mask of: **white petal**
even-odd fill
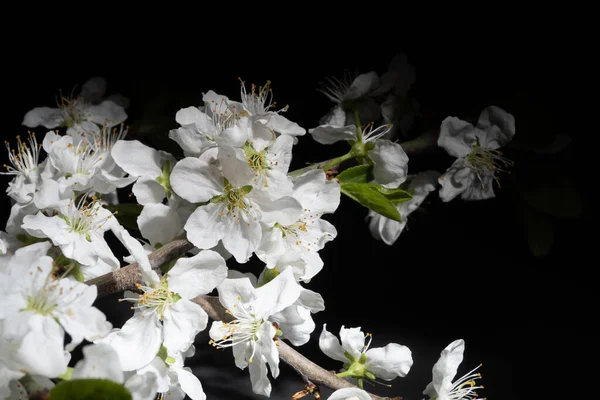
[[[37,107],[27,112],[21,124],[31,128],[39,126],[44,126],[45,128],[52,129],[58,127],[64,123],[64,114],[62,110],[57,108],[41,107]]]
[[[267,367],[265,362],[260,359],[256,359],[251,363],[249,363],[249,370],[252,387],[253,392],[257,394],[269,397],[272,389],[270,382],[267,376]]]
[[[72,379],[107,379],[119,383],[123,383],[124,377],[121,367],[118,355],[113,347],[105,343],[96,344],[84,346],[82,350],[83,354],[83,359],[76,364],[72,372]]]
[[[152,178],[156,178],[162,174],[161,157],[158,151],[150,147],[143,144],[137,140],[119,140],[112,146],[111,154],[115,162],[125,171],[131,175],[136,176],[144,176]]]
[[[341,192],[340,185],[334,180],[328,180],[324,172],[320,169],[307,172],[294,180],[294,191],[293,196],[302,203],[303,208],[309,209],[313,213],[333,213],[338,207],[340,202]]]
[[[324,354],[333,359],[343,362],[349,362],[348,358],[344,354],[345,350],[340,344],[338,338],[331,333],[326,329],[326,324],[323,324],[323,329],[320,335],[319,340],[319,347]]]
[[[110,230],[129,252],[142,269],[147,271],[151,270],[151,265],[146,251],[140,242],[136,239],[131,236],[131,235],[124,227],[117,223],[113,223],[110,227]]]
[[[281,115],[277,113],[272,113],[269,118],[266,126],[270,128],[274,131],[283,135],[300,136],[304,135],[307,131],[296,123],[289,120]]]
[[[218,285],[222,283],[227,276],[227,267],[224,259],[217,252],[209,250],[205,250],[192,257],[178,259],[173,267],[168,273],[168,279],[169,290],[177,293],[185,299],[191,299],[197,296],[207,294],[213,291]]]
[[[127,115],[123,107],[110,100],[105,100],[97,105],[92,105],[86,110],[87,118],[90,121],[101,125],[105,125],[111,127],[124,121],[127,119]]]
[[[136,197],[137,202],[142,205],[145,205],[151,203],[161,203],[165,197],[166,193],[164,187],[153,178],[149,177],[140,177],[134,184],[132,188],[132,192]]]
[[[195,157],[201,155],[206,147],[207,142],[204,136],[200,135],[194,127],[183,127],[181,128],[169,130],[169,138],[175,141],[184,151],[185,155]]]
[[[379,86],[379,78],[377,73],[373,71],[360,75],[355,78],[346,94],[343,97],[344,100],[354,100],[364,96],[375,89]]]
[[[143,237],[149,240],[153,247],[158,243],[165,244],[172,240],[183,228],[184,224],[176,210],[166,205],[159,203],[150,203],[145,204],[137,220],[138,226]]]
[[[158,383],[156,378],[156,374],[150,371],[143,373],[135,373],[125,381],[124,386],[132,395],[132,400],[155,400],[158,388]]]
[[[235,218],[225,216],[224,219],[229,217],[228,231],[224,236],[222,240],[224,246],[227,251],[233,255],[238,263],[243,263],[247,262],[258,247],[262,237],[262,229],[260,223],[251,219],[252,217],[242,213],[240,220],[235,221]]]
[[[277,323],[283,333],[281,339],[287,340],[295,346],[300,346],[306,344],[310,338],[310,334],[315,330],[315,324],[309,310],[299,306],[293,305],[278,313],[271,317],[272,321]]]
[[[308,309],[312,313],[319,312],[325,310],[325,307],[323,297],[318,293],[308,289],[303,289],[296,304],[302,307]]]
[[[367,218],[369,219],[369,228],[372,235],[376,240],[381,240],[388,245],[392,245],[399,237],[406,224],[405,215],[401,215],[402,221],[400,222],[387,218],[371,210],[369,210]]]
[[[369,156],[374,163],[373,175],[376,181],[386,188],[396,188],[406,180],[408,169],[408,157],[400,145],[385,139],[381,139],[376,142],[375,148],[368,152]]]
[[[371,396],[365,391],[361,389],[357,388],[343,388],[335,391],[327,400],[370,400]]]
[[[488,131],[488,135],[492,131],[494,131],[494,144],[487,147],[494,149],[504,146],[511,140],[515,133],[515,120],[514,116],[508,113],[499,107],[495,106],[489,106],[483,110],[478,121],[477,126],[479,128]],[[495,127],[499,129],[492,129]]]
[[[474,128],[472,124],[455,117],[447,117],[442,122],[440,128],[440,133],[437,144],[444,149],[451,155],[455,157],[465,157],[471,150],[471,146],[465,142],[465,136],[471,133]]]
[[[175,118],[176,122],[183,126],[195,124],[204,118],[204,113],[197,108],[198,107],[191,107],[183,108],[177,111]]]
[[[271,315],[280,311],[293,304],[298,298],[303,288],[296,282],[291,269],[286,269],[268,283],[256,289],[256,300],[254,306],[254,310],[257,316],[266,319]]]
[[[355,359],[359,359],[362,353],[363,347],[364,349],[365,336],[360,327],[350,328],[345,328],[343,325],[340,330],[340,337],[342,346],[346,352],[352,355]]]
[[[143,317],[141,312],[137,311],[133,317],[128,320],[120,330],[112,332],[105,338],[99,341],[107,343],[114,347],[118,354],[124,371],[128,371],[140,368],[149,363],[154,359],[159,350],[163,340],[162,327],[156,315],[147,315]]]
[[[171,172],[170,181],[172,187],[175,192],[184,199],[193,203],[209,201],[212,197],[223,193],[224,184],[224,180],[217,167],[210,165],[205,162],[195,158],[189,157],[178,162]]]
[[[375,376],[388,381],[398,377],[405,377],[413,364],[412,354],[408,347],[394,343],[391,343],[382,348],[374,348],[370,349],[366,352],[367,360],[365,367],[368,371],[372,372]]]
[[[204,206],[198,207],[189,217],[184,227],[188,240],[200,249],[210,249],[216,246],[219,241],[228,234],[229,226],[226,219],[228,217],[223,218],[219,215],[225,208],[220,204],[211,203]]]
[[[180,368],[173,368],[174,372],[177,374],[177,378],[182,390],[193,400],[205,400],[206,396],[203,390],[201,383],[197,377],[192,373],[186,369]]]
[[[433,367],[432,371],[433,377],[432,382],[437,391],[439,392],[439,388],[445,379],[452,381],[456,375],[459,366],[463,360],[463,355],[465,347],[465,343],[463,339],[458,339],[449,344],[441,353],[440,357]]]
[[[342,126],[322,125],[316,128],[308,130],[315,141],[321,144],[332,144],[339,141],[346,140],[344,141],[352,140],[356,140],[356,128],[354,125],[346,126]]]
[[[451,201],[453,199],[458,195],[464,192],[472,183],[474,179],[472,169],[468,166],[463,158],[458,158],[453,164],[444,174],[439,177],[438,181],[441,186],[439,193],[440,198],[445,202]]]
[[[50,378],[54,378],[62,374],[66,371],[70,356],[68,353],[63,350],[64,332],[60,326],[52,317],[33,314],[28,319],[29,331],[24,335],[16,354],[16,359],[23,365],[25,370],[29,373],[42,375]],[[17,322],[13,320],[11,324]]]
[[[174,303],[163,313],[164,345],[170,352],[177,353],[185,350],[193,344],[195,337],[198,333],[206,328],[208,321],[208,316],[204,310],[197,304],[185,299],[181,299]]]
[[[256,290],[252,285],[250,279],[246,278],[241,278],[237,279],[225,279],[217,288],[219,295],[219,301],[225,308],[231,310],[235,308],[234,305],[240,302],[247,303],[251,303],[255,301],[257,296]]]
[[[249,197],[253,198],[260,207],[263,222],[268,224],[278,222],[284,226],[289,225],[295,222],[299,219],[302,212],[302,204],[293,197],[282,197],[276,200],[272,200],[267,197],[266,194],[254,190],[250,193]]]

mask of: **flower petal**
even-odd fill
[[[366,351],[367,360],[365,364],[365,368],[376,376],[384,380],[389,381],[397,377],[405,377],[413,364],[412,354],[408,347],[394,343],[391,343],[386,346],[381,348],[373,348]]]
[[[303,289],[295,280],[292,269],[288,268],[282,272],[272,280],[266,284],[256,289],[256,300],[254,306],[254,310],[257,316],[266,319],[270,316],[280,311],[293,304],[298,298]]]
[[[158,243],[165,244],[172,240],[176,235],[182,231],[184,224],[179,215],[175,209],[161,203],[150,203],[145,204],[137,220],[138,226],[143,237],[149,240],[153,247]]]
[[[332,144],[336,142],[344,140],[347,141],[356,139],[356,135],[357,133],[355,125],[344,126],[322,125],[315,128],[309,130],[309,132],[312,136],[315,141],[321,144]]]
[[[197,304],[185,299],[181,299],[173,304],[163,313],[163,328],[164,340],[163,344],[171,353],[177,353],[185,350],[192,345],[197,334],[206,328],[208,321],[208,316],[204,310]]]
[[[359,359],[362,353],[364,346],[365,336],[360,327],[350,328],[345,328],[343,325],[340,330],[340,337],[342,346],[344,350],[353,356],[357,360]]]
[[[343,388],[335,391],[327,400],[370,400],[371,396],[365,391],[361,389],[357,388]]]
[[[56,128],[62,125],[65,121],[63,110],[57,108],[41,107],[37,107],[27,112],[21,124],[31,128],[39,126],[44,126],[45,128],[52,129]]]
[[[77,362],[72,372],[72,379],[107,379],[119,383],[123,383],[124,379],[124,375],[122,371],[118,354],[113,347],[105,343],[99,343],[90,345],[84,346],[82,350],[83,354],[83,359]]]
[[[110,344],[117,352],[119,356],[123,370],[128,371],[140,368],[150,363],[156,356],[163,341],[163,329],[156,315],[150,315],[142,316],[142,312],[137,311],[123,326],[120,330],[113,331],[105,338],[97,342]]]
[[[331,333],[326,329],[326,324],[323,324],[323,329],[320,335],[319,340],[319,347],[324,354],[333,359],[343,362],[347,362],[349,361],[344,354],[345,350],[340,344],[338,338]]]
[[[222,283],[227,276],[227,267],[225,261],[221,255],[214,251],[209,250],[205,250],[192,257],[178,259],[173,268],[169,270],[167,279],[170,291],[177,293],[185,299],[191,299],[197,296],[207,294],[213,291],[218,285]]]
[[[161,203],[165,197],[166,193],[164,187],[157,181],[153,178],[149,177],[140,177],[134,184],[132,188],[132,192],[136,197],[137,202],[142,205],[153,203]]]
[[[174,372],[176,373],[178,382],[180,385],[182,390],[193,400],[205,400],[206,396],[203,390],[200,380],[192,373],[188,369],[180,368],[173,368]]]
[[[193,203],[209,201],[212,197],[223,193],[224,184],[224,180],[217,167],[195,158],[187,157],[177,163],[171,172],[170,181],[173,190],[181,197]]]
[[[385,139],[381,139],[376,142],[375,148],[368,152],[369,156],[374,163],[373,175],[376,181],[386,188],[396,188],[406,180],[408,169],[408,157],[400,145]]]
[[[473,132],[474,128],[472,124],[455,117],[447,117],[442,122],[440,128],[440,133],[437,144],[448,152],[451,156],[458,157],[465,157],[471,150],[471,146],[465,142],[465,137]]]
[[[156,150],[143,144],[137,140],[119,140],[112,146],[111,154],[115,162],[125,171],[131,175],[136,176],[146,176],[154,179],[162,174],[162,165],[160,153]]]

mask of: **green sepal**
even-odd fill
[[[283,335],[283,331],[279,329],[276,330],[276,335],[277,337],[281,337]]]
[[[275,267],[271,269],[267,268],[266,267],[262,277],[261,281],[258,286],[257,284],[258,287],[262,286],[266,284],[272,280],[280,274],[280,271]]]
[[[122,385],[107,379],[75,379],[77,380],[63,381],[52,388],[49,395],[49,400],[132,400],[132,395]]]
[[[165,189],[167,197],[171,197],[172,193],[173,193],[172,188],[170,184],[170,177],[172,170],[170,163],[170,160],[165,160],[165,161],[162,167],[162,171],[161,175],[154,179]]]
[[[176,362],[175,358],[174,358],[170,356],[169,356],[165,358],[164,362],[169,365],[171,365],[175,363]]]
[[[400,222],[401,220],[401,216],[393,201],[380,192],[380,185],[364,183],[363,184],[355,183],[341,184],[341,192],[356,201],[360,204],[378,213],[387,218]]]
[[[252,185],[246,185],[242,187],[241,186],[241,190],[246,194],[250,193],[253,188]]]
[[[66,380],[71,380],[73,369],[72,367],[67,367],[67,370],[61,375],[57,377],[57,379]]]
[[[174,293],[172,297],[173,297],[173,302],[177,302],[178,301],[182,298],[179,294],[175,293]]]
[[[19,234],[15,236],[17,237],[16,238],[26,246],[37,243],[47,241],[50,239],[46,238],[37,238],[32,236],[28,234]]]

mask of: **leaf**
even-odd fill
[[[136,203],[121,203],[123,204],[109,205],[105,207],[116,215],[115,216],[121,225],[128,229],[135,230],[139,230],[137,223],[137,219],[141,212],[143,207]]]
[[[78,380],[65,381],[58,383],[50,392],[49,400],[131,400],[132,396],[122,385],[112,381],[104,379],[76,379]]]
[[[400,214],[394,203],[379,191],[374,184],[347,183],[341,185],[341,192],[356,201],[360,204],[390,219],[400,222],[401,218]]]
[[[372,176],[372,167],[369,165],[359,165],[346,169],[335,177],[343,184],[350,183],[367,183],[371,180]]]
[[[554,238],[553,226],[549,218],[543,214],[532,209],[524,207],[523,214],[522,213],[525,225],[526,234],[530,251],[533,256],[540,258],[547,256],[550,251],[553,244]]]
[[[412,195],[408,192],[404,190],[399,188],[391,189],[385,188],[380,185],[374,185],[378,191],[395,204],[397,204],[411,199]]]

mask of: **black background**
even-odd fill
[[[597,262],[589,256],[595,234],[592,224],[591,182],[586,173],[594,165],[586,131],[572,128],[580,112],[575,89],[581,74],[579,52],[564,36],[531,28],[531,35],[508,35],[506,24],[498,33],[494,23],[478,21],[477,28],[463,38],[449,37],[429,23],[411,35],[381,26],[365,17],[362,24],[330,23],[317,19],[299,32],[283,34],[271,29],[267,18],[236,26],[237,35],[229,27],[201,28],[193,35],[157,25],[155,29],[134,29],[119,21],[103,27],[117,36],[88,38],[86,29],[71,29],[66,34],[48,27],[48,36],[31,40],[24,36],[10,43],[5,61],[4,134],[10,139],[26,130],[20,126],[24,113],[36,106],[52,106],[59,89],[66,93],[95,74],[108,78],[108,93],[120,92],[130,99],[130,137],[166,146],[168,129],[176,126],[174,114],[181,107],[201,104],[202,93],[211,89],[237,100],[240,78],[259,84],[270,78],[277,103],[291,106],[286,116],[307,129],[314,127],[331,105],[316,89],[325,76],[340,76],[345,69],[384,72],[393,55],[402,51],[416,68],[417,78],[411,93],[420,103],[425,116],[423,127],[437,126],[446,115],[475,119],[486,105],[496,104],[516,116],[516,137],[522,134],[522,127],[570,135],[574,143],[558,156],[542,157],[509,150],[524,171],[541,165],[542,170],[564,172],[579,190],[583,205],[579,219],[554,219],[554,247],[543,260],[531,255],[514,200],[521,190],[512,185],[496,191],[497,199],[466,204],[458,199],[446,204],[432,195],[421,213],[414,213],[399,240],[391,247],[372,239],[364,221],[367,211],[344,197],[337,213],[327,218],[338,228],[338,237],[321,252],[326,268],[307,286],[325,297],[326,310],[314,316],[317,326],[311,341],[300,350],[328,369],[340,367],[318,351],[317,341],[323,322],[336,334],[341,325],[358,326],[374,334],[373,347],[392,341],[410,346],[415,363],[408,377],[394,381],[389,393],[375,387],[374,393],[401,395],[408,400],[420,399],[420,393],[431,378],[431,368],[445,345],[458,338],[466,339],[465,360],[458,373],[463,374],[480,363],[487,399],[537,398],[545,389],[561,399],[568,393],[587,391],[585,360],[591,361],[591,324],[597,317],[595,285],[591,270]],[[203,337],[199,337],[195,368],[210,398],[233,398],[233,390],[248,382],[247,372],[236,371],[231,355],[205,349]],[[292,169],[341,154],[343,147],[317,145],[307,134],[296,147]],[[453,160],[440,151],[409,162],[409,173],[432,167],[443,171]],[[276,382],[272,398],[288,398],[303,385],[285,365],[280,379]],[[101,304],[118,327],[122,309],[111,299]],[[216,374],[212,362],[222,365],[227,375]],[[127,39],[118,42],[119,32],[128,32]],[[8,215],[9,200],[4,197],[2,206]],[[257,271],[257,263],[239,267]]]

